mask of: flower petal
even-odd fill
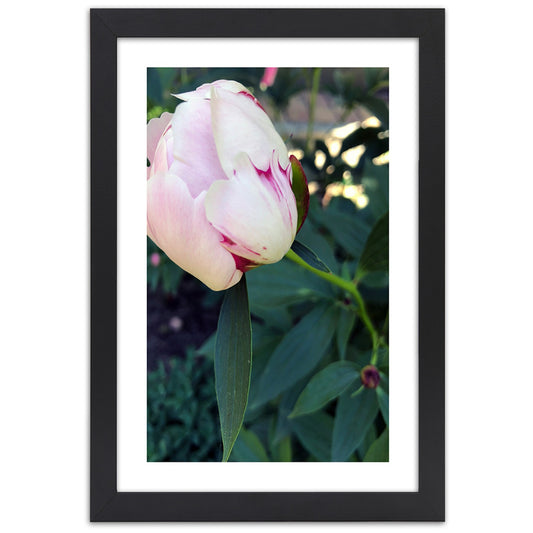
[[[175,161],[172,165],[171,172],[179,176],[187,183],[191,195],[195,198],[203,191],[207,191],[213,181],[227,178],[220,164],[212,132],[210,103],[201,99],[194,99],[182,104],[177,107],[172,120],[172,130],[174,138],[174,144],[173,153]]]
[[[286,176],[279,176],[275,171],[268,177],[256,169],[246,154],[241,153],[235,159],[235,176],[228,180],[217,181],[212,184],[205,198],[206,219],[224,236],[223,246],[234,254],[259,264],[278,262],[288,251],[295,237],[297,217],[296,202]],[[277,173],[282,171],[278,168]]]
[[[172,113],[165,112],[158,118],[154,118],[149,121],[147,127],[147,157],[151,164],[153,163],[156,150],[158,143],[168,126],[172,118]]]
[[[167,172],[174,160],[172,153],[173,141],[173,137],[170,123],[165,130],[157,145],[151,164],[149,168],[148,177],[149,178],[157,173],[163,172]]]
[[[250,94],[247,88],[238,82],[231,80],[218,80],[212,83],[207,83],[200,86],[194,91],[178,94],[171,95],[182,100],[186,101],[199,98],[210,99],[211,95],[211,87],[218,87],[234,93],[244,92]]]
[[[253,164],[258,168],[265,171],[268,169],[273,151],[278,154],[280,164],[285,168],[289,163],[287,148],[267,115],[254,98],[244,94],[234,93],[216,86],[211,89],[211,107],[213,131],[219,158],[226,175],[232,176],[234,168],[233,162],[238,153],[245,152],[249,156]]]
[[[219,232],[212,227],[206,219],[204,203],[205,192],[194,198],[190,195],[187,185],[178,177],[170,173],[158,173],[147,182],[147,211],[148,235],[168,256],[172,260],[182,268],[196,277],[214,291],[226,289],[237,283],[242,276],[242,272],[236,268],[236,262],[230,253],[219,244],[222,238]]]

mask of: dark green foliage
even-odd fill
[[[147,438],[148,461],[221,461],[222,449],[215,392],[214,375],[212,362],[196,355],[193,350],[188,350],[184,360],[171,359],[167,369],[161,361],[157,369],[148,373],[147,392],[148,425]]]
[[[286,259],[284,259],[277,263],[255,269],[247,273],[249,288],[250,307],[253,314],[256,307],[265,308],[277,308],[301,302],[316,302],[322,299],[332,298],[335,290],[325,281],[302,269],[301,267]]]
[[[319,411],[312,414],[296,418],[291,421],[292,428],[301,443],[308,452],[319,461],[330,461],[331,454],[333,423],[333,417],[323,412]]]
[[[389,264],[389,216],[387,212],[377,221],[368,237],[358,265],[357,279],[360,279],[370,273],[377,272],[388,272]]]
[[[262,404],[288,389],[314,369],[330,348],[330,343],[334,332],[338,312],[335,307],[322,304],[316,307],[285,335],[272,354],[263,372],[260,382],[256,400],[256,404]]]

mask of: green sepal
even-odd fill
[[[309,207],[309,192],[307,179],[303,170],[303,168],[299,160],[293,155],[290,156],[290,161],[292,169],[292,190],[295,195],[298,215],[297,226],[297,232],[298,232],[306,219]]]
[[[331,269],[319,258],[315,252],[308,247],[302,243],[298,241],[294,241],[291,248],[296,254],[308,264],[316,269],[327,273],[331,273]]]

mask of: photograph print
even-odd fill
[[[389,462],[389,73],[388,68],[147,68],[147,462]]]

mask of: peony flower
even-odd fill
[[[174,96],[186,101],[177,107],[173,115],[166,113],[148,123],[148,158],[147,229],[149,237],[177,264],[214,290],[223,290],[235,285],[247,270],[259,265],[277,262],[287,253],[295,237],[299,223],[296,199],[292,189],[292,168],[286,147],[260,104],[246,88],[235,81],[221,80],[200,86],[194,91]]]

